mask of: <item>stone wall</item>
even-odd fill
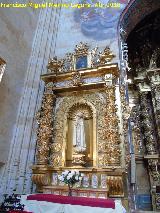
[[[0,33],[0,57],[6,61],[7,66],[0,85],[0,147],[0,162],[5,163],[8,157],[9,149],[15,123],[16,123],[16,119],[18,108],[24,85],[24,82],[29,58],[32,46],[32,43],[36,28],[38,17],[39,10],[8,8],[4,9],[0,8],[0,24],[1,28]]]
[[[58,25],[59,10],[49,8],[45,9],[39,10],[39,14],[37,17],[38,22],[36,22],[34,28],[35,35],[30,38],[27,26],[20,26],[20,30],[25,29],[27,31],[24,35],[30,45],[30,49],[28,46],[28,56],[22,53],[26,51],[23,47],[20,53],[16,44],[12,47],[18,59],[10,61],[12,70],[12,63],[15,62],[15,68],[14,72],[10,74],[11,84],[6,80],[9,86],[12,85],[11,91],[13,90],[16,94],[19,92],[16,104],[15,101],[14,93],[11,94],[10,103],[3,103],[9,107],[9,109],[4,109],[14,117],[12,117],[7,114],[9,118],[4,119],[6,123],[12,122],[13,126],[4,129],[11,133],[7,141],[10,141],[10,153],[6,146],[6,149],[9,153],[8,159],[1,174],[1,179],[0,194],[7,193],[12,193],[14,189],[19,193],[30,193],[32,185],[31,176],[31,166],[33,165],[35,156],[36,136],[36,124],[34,118],[37,111],[40,105],[44,86],[40,79],[40,75],[46,72],[46,67],[48,60],[54,53],[57,27]],[[34,19],[33,17],[29,17],[26,21],[31,28],[31,24]],[[25,22],[24,15],[19,10],[18,14],[21,14],[20,18]],[[5,81],[5,75],[9,74],[9,65],[2,81]],[[18,78],[18,74],[24,72],[23,78]],[[12,104],[17,107],[14,114]],[[23,44],[23,39],[17,39],[17,41]],[[17,19],[18,25],[20,25],[21,21]],[[32,8],[27,8],[30,10],[29,15],[32,11]],[[12,14],[11,18],[18,16]],[[8,54],[13,55],[8,49]],[[7,61],[6,56],[1,56]],[[23,66],[18,64],[23,62]],[[7,44],[3,45],[7,48]],[[20,102],[18,104],[19,98]]]

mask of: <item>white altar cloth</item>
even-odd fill
[[[25,206],[24,210],[29,212],[36,213],[126,213],[126,211],[122,204],[120,200],[115,200],[115,209],[109,208],[92,207],[86,206],[75,205],[65,204],[61,204],[49,202],[44,201],[28,200],[27,199],[27,195],[22,195],[21,198],[21,203],[25,205]]]

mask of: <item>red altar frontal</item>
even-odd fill
[[[45,213],[50,213],[55,212],[62,213],[77,213],[81,212],[90,213],[88,212],[97,213],[126,213],[126,211],[122,205],[121,201],[119,200],[110,199],[90,198],[67,196],[56,195],[48,194],[34,194],[30,195],[22,195],[21,198],[21,203],[25,205],[24,209],[25,213],[40,213],[38,212]],[[17,212],[10,212],[13,213],[19,213]]]
[[[110,199],[90,198],[67,196],[56,195],[48,194],[35,194],[31,195],[22,195],[21,198],[21,203],[24,204],[24,211],[12,211],[9,213],[39,213],[37,212],[46,213],[58,212],[61,213],[76,213],[83,212],[90,213],[88,212],[97,213],[126,213],[126,211],[122,205],[121,201],[119,200]]]
[[[48,194],[42,195],[43,194],[38,194],[36,195],[30,195],[27,197],[27,201],[28,200],[45,201],[50,202],[62,204],[80,205],[83,206],[97,207],[104,208],[110,208],[115,209],[115,204],[114,200],[110,199],[104,200],[104,199],[86,198],[80,197],[82,198],[77,197],[69,196],[71,197],[66,197],[58,195],[52,195]]]

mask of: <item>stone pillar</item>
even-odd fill
[[[32,181],[31,179],[32,171],[31,167],[34,163],[35,157],[36,135],[36,126],[34,118],[35,114],[38,110],[40,106],[44,88],[44,84],[40,80],[40,75],[46,72],[46,67],[48,63],[48,59],[54,57],[55,46],[56,42],[60,10],[58,9],[47,8],[40,11],[39,18],[35,35],[33,42],[32,49],[26,72],[26,77],[24,86],[24,90],[22,93],[21,103],[20,101],[17,117],[17,120],[15,124],[15,128],[13,134],[8,161],[5,166],[4,171],[0,179],[0,194],[8,193],[11,194],[15,189],[17,193],[32,193]],[[55,3],[59,2],[57,0],[53,2]]]

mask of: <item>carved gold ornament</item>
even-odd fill
[[[56,153],[57,152],[61,151],[62,149],[62,145],[59,143],[52,143],[50,146],[51,150]]]
[[[68,113],[68,118],[71,119],[75,120],[78,112],[79,115],[81,113],[82,114],[84,119],[89,119],[93,117],[93,112],[91,112],[90,107],[89,108],[88,104],[84,103],[76,103],[76,104],[72,106]]]
[[[66,125],[64,120],[65,116],[70,119],[76,120],[77,110],[78,108],[79,110],[83,115],[85,119],[89,119],[93,117],[93,111],[92,114],[90,108],[88,105],[89,103],[94,106],[97,112],[97,115],[99,118],[97,122],[98,126],[97,125],[98,133],[98,137],[100,137],[99,133],[100,133],[103,127],[101,124],[102,123],[106,107],[103,105],[103,101],[105,101],[106,97],[105,93],[103,91],[101,94],[97,93],[84,94],[80,92],[78,94],[74,95],[74,94],[67,97],[59,98],[57,101],[57,105],[59,101],[61,103],[57,106],[59,106],[56,110],[54,120],[53,130],[54,134],[53,139],[53,143],[60,144],[64,144],[64,135],[63,137],[64,131],[65,125]],[[51,154],[51,159],[55,159],[54,160],[50,160],[51,165],[56,166],[58,165],[57,162],[61,165],[62,165],[62,161],[65,161],[65,159],[62,159],[62,154],[60,151],[57,157],[56,152],[52,149]],[[78,162],[78,158],[74,158],[74,162]],[[60,156],[60,160],[59,158],[56,162],[58,156],[59,156]],[[82,158],[81,161],[83,161]]]
[[[57,56],[56,56],[49,60],[47,68],[49,72],[57,75],[61,75],[63,73],[71,72],[75,72],[76,63],[76,59],[80,57],[84,57],[84,55],[87,59],[87,61],[90,60],[89,64],[87,65],[90,67],[96,67],[100,65],[104,65],[110,63],[115,56],[112,52],[109,47],[105,47],[103,51],[99,51],[98,53],[98,47],[95,48],[90,50],[90,48],[88,44],[83,42],[80,42],[75,48],[73,53],[67,53],[63,59],[58,59]],[[78,83],[78,85],[82,84],[81,77],[77,72],[74,76],[73,74],[72,81],[73,85]],[[79,78],[79,82],[78,80]]]
[[[100,52],[99,55],[100,56],[98,61],[100,65],[101,64],[105,64],[112,61],[112,60],[115,56],[111,51],[109,47],[106,47],[103,52]]]
[[[57,74],[59,73],[62,68],[64,64],[64,60],[57,60],[59,59],[55,56],[54,58],[50,60],[47,67],[48,69],[49,70],[54,73]]]
[[[119,126],[119,115],[117,111],[117,92],[118,85],[114,86],[118,76],[118,64],[110,64],[114,56],[108,46],[100,53],[98,53],[98,46],[90,51],[89,46],[85,43],[81,42],[76,47],[73,53],[68,53],[64,59],[59,59],[56,57],[49,61],[48,68],[49,72],[41,76],[46,84],[41,107],[36,116],[38,125],[37,136],[37,163],[33,168],[33,181],[37,186],[39,192],[50,190],[51,193],[65,193],[65,186],[56,179],[63,169],[70,167],[71,170],[77,168],[80,172],[84,170],[85,176],[81,184],[83,184],[78,186],[80,192],[82,185],[87,188],[91,187],[97,197],[102,196],[106,198],[109,190],[109,195],[113,197],[124,197],[122,176],[124,171],[121,153],[122,146],[121,142]],[[89,67],[84,67],[79,70],[79,63],[83,62],[83,57]]]
[[[125,88],[126,87],[122,86],[120,88],[120,98],[121,102],[122,114],[122,120],[123,130],[124,138],[125,154],[125,168],[127,172],[128,170],[131,158],[130,157],[130,149],[128,141],[129,140],[128,135],[128,110],[126,109],[129,109],[128,104],[125,97]]]
[[[78,55],[84,55],[88,54],[89,46],[87,43],[80,42],[77,46],[76,44],[75,50],[75,54]]]
[[[49,185],[50,183],[50,176],[47,174],[34,174],[33,176],[32,174],[32,179],[33,183],[34,183],[40,186],[43,185]]]
[[[54,95],[49,93],[50,94],[45,93],[43,97],[41,110],[38,113],[36,117],[37,117],[38,128],[37,135],[37,164],[45,164],[45,166],[48,162],[49,152],[49,147],[53,132],[52,133],[53,129],[52,127],[53,123],[52,109],[53,110],[55,96]]]
[[[74,72],[72,75],[72,85],[75,86],[79,86],[83,84],[83,82],[80,72],[76,71],[78,72]]]
[[[106,87],[107,102],[106,105],[106,113],[104,117],[105,128],[102,130],[102,134],[101,137],[106,141],[102,142],[99,142],[99,166],[105,167],[106,166],[120,165],[120,161],[121,153],[119,145],[120,143],[120,137],[118,129],[118,119],[116,114],[115,97],[115,87],[113,86],[109,86],[111,87]]]

